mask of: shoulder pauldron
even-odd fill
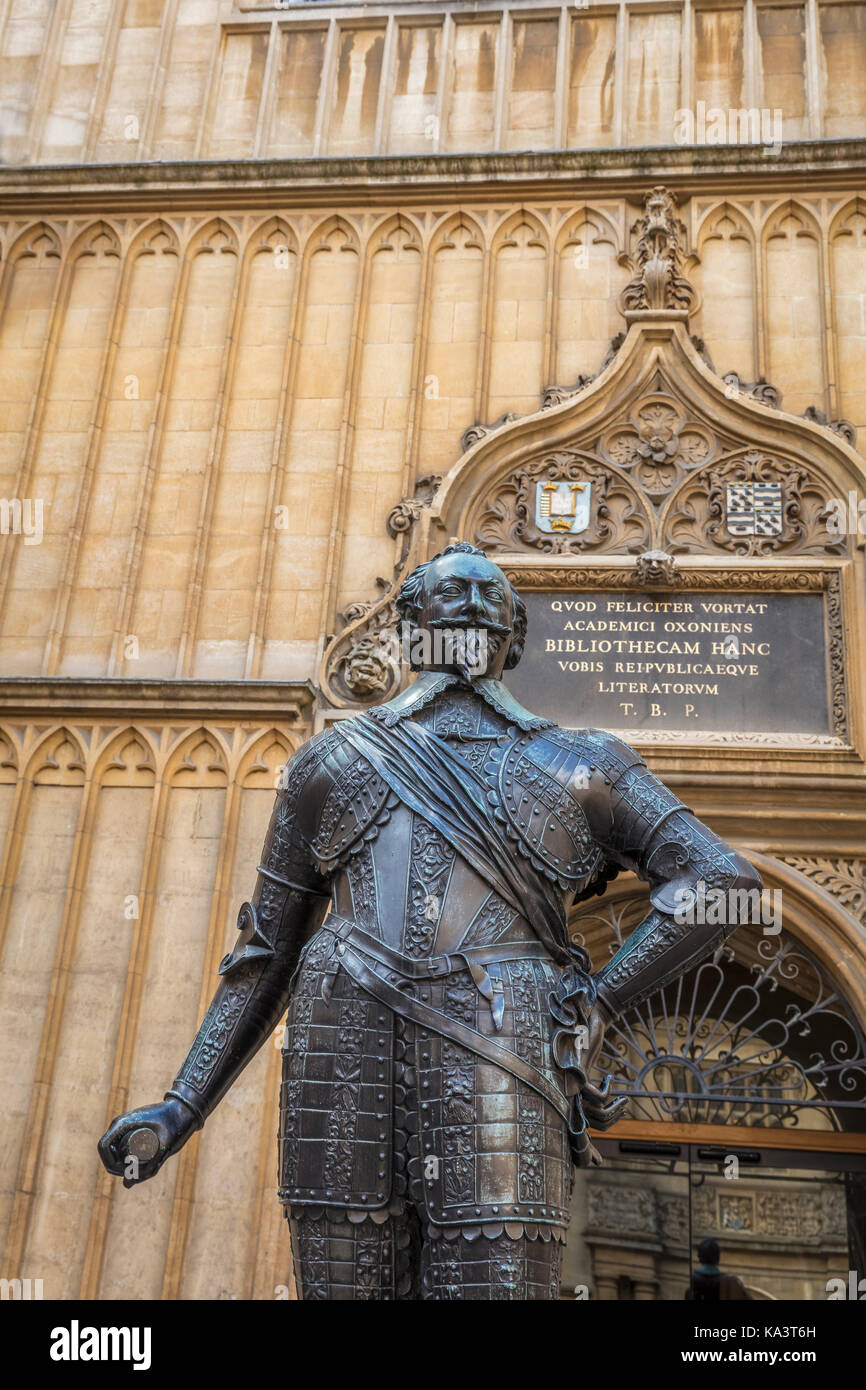
[[[330,873],[361,847],[364,841],[375,837],[379,827],[398,803],[398,799],[369,763],[335,730],[335,738],[322,748],[316,775],[322,780],[322,796],[317,825],[310,837],[311,850],[322,873]]]

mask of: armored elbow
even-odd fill
[[[767,918],[767,905],[764,900],[763,881],[753,865],[739,854],[731,853],[732,881],[726,886],[725,895],[727,908],[722,924],[725,937],[739,926],[748,923],[761,923],[765,926],[777,919],[776,901],[778,894],[773,894],[772,917]]]

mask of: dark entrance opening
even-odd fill
[[[708,1238],[719,1244],[719,1270],[735,1277],[750,1300],[866,1298],[866,1040],[850,1007],[827,972],[791,933],[758,925],[741,927],[713,957],[624,1016],[607,1033],[600,1067],[613,1076],[612,1091],[629,1097],[629,1113],[608,1136],[594,1139],[606,1164],[577,1174],[563,1296],[617,1300],[684,1299],[699,1261],[698,1246]],[[635,895],[576,914],[571,933],[589,951],[596,970],[615,952],[645,912],[645,897]]]

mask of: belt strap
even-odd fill
[[[406,978],[415,979],[439,978],[459,969],[471,968],[473,964],[484,965],[529,958],[550,959],[549,952],[540,941],[503,943],[499,945],[468,946],[447,954],[417,959],[408,957],[368,934],[355,923],[330,912],[322,927],[343,943],[353,945],[382,964],[396,970]]]
[[[396,1013],[416,1023],[452,1040],[523,1081],[547,1100],[566,1121],[570,1119],[571,1103],[542,1072],[500,1044],[470,1026],[445,1016],[381,978],[351,945],[346,944],[339,962],[355,982]]]

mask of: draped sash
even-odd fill
[[[514,910],[525,916],[553,958],[561,965],[571,962],[563,903],[555,889],[523,854],[515,854],[494,811],[495,796],[472,767],[444,739],[409,719],[385,729],[366,714],[345,722],[340,731],[407,807],[430,823]]]

